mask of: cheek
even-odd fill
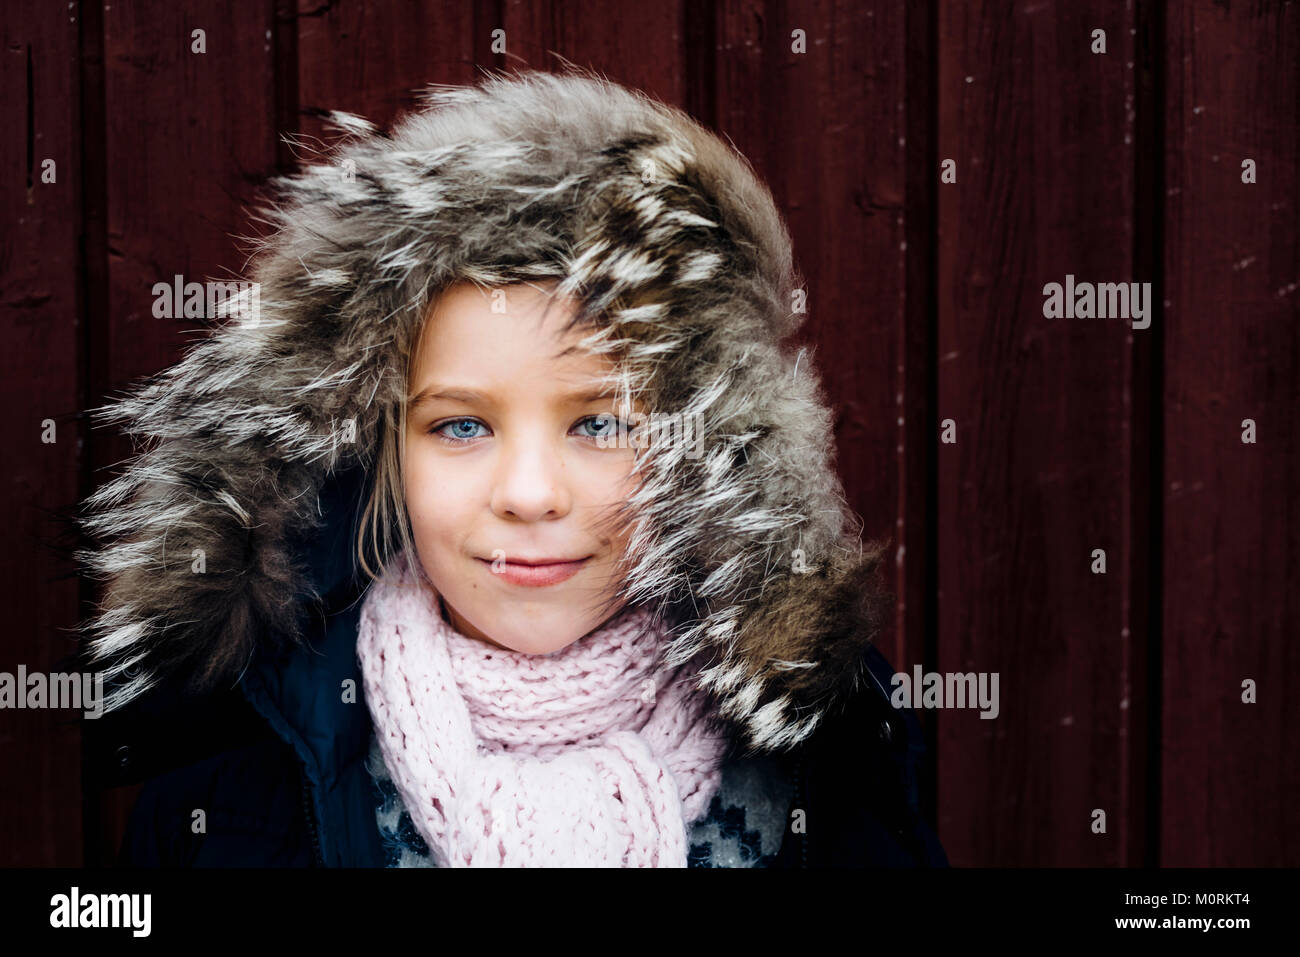
[[[622,551],[631,535],[631,527],[618,517],[618,506],[632,496],[641,483],[641,476],[632,472],[634,464],[630,456],[625,460],[611,455],[596,463],[584,472],[579,495],[585,504],[590,526],[618,552]]]
[[[640,483],[640,477],[635,471],[635,462],[630,452],[622,453],[607,452],[583,464],[580,479],[584,496],[591,502],[606,504],[626,499]]]
[[[444,486],[448,477],[445,470],[436,468],[434,456],[420,446],[420,442],[416,438],[414,450],[408,444],[408,455],[404,469],[404,494],[413,529],[417,537],[425,538],[438,533],[438,525],[447,520],[446,504],[457,501]]]
[[[413,451],[411,444],[419,440],[408,437],[408,446],[407,455],[403,463],[404,496],[407,510],[415,532],[418,536],[434,512],[431,505],[436,496],[434,476],[429,461],[429,457],[421,452],[417,446]]]
[[[436,450],[425,448],[419,438],[408,439],[408,453],[404,468],[404,490],[406,505],[416,539],[430,545],[461,541],[465,537],[471,517],[481,504],[482,483],[457,461],[437,455]]]

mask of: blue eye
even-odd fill
[[[620,421],[609,415],[596,415],[584,418],[580,424],[591,422],[599,423],[597,434],[584,436],[591,438],[609,438],[618,434]]]
[[[450,427],[465,425],[476,426],[482,425],[477,420],[470,418],[461,418],[447,421],[430,429],[430,433],[436,436],[441,440],[450,444],[461,444],[479,436],[467,435],[455,431],[451,436],[443,431]]]

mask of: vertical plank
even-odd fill
[[[271,11],[269,5],[243,4],[230,0],[207,0],[186,8],[147,9],[127,4],[109,6],[104,19],[110,278],[110,378],[116,385],[175,363],[185,346],[203,334],[203,322],[152,317],[152,285],[180,273],[189,281],[237,278],[244,259],[230,234],[247,231],[243,205],[253,200],[255,187],[274,169],[275,146]],[[194,30],[205,31],[206,53],[192,52]]]
[[[821,374],[835,408],[838,467],[850,505],[863,519],[863,542],[893,538],[892,586],[898,597],[895,626],[878,640],[882,651],[897,669],[923,658],[923,630],[915,613],[908,619],[902,516],[904,477],[900,470],[910,429],[904,393],[907,232],[905,195],[907,186],[906,9],[897,4],[828,2],[769,5],[749,0],[733,0],[720,7],[716,67],[720,125],[768,183],[791,230],[797,264],[807,282],[809,317],[798,339]]]
[[[1164,5],[1153,0],[1138,0],[1134,10],[1133,91],[1130,98],[1134,157],[1132,259],[1134,276],[1151,283],[1151,327],[1129,337],[1123,416],[1131,469],[1123,503],[1128,520],[1122,547],[1126,557],[1121,614],[1123,655],[1118,674],[1132,719],[1119,729],[1121,792],[1126,810],[1119,822],[1122,859],[1127,866],[1155,867],[1159,860],[1160,783],[1159,779],[1162,631],[1160,591],[1162,558],[1159,540],[1163,518],[1159,489],[1163,479],[1161,387],[1163,371],[1164,320],[1162,307],[1165,285],[1163,265],[1164,225],[1162,211],[1164,138]]]
[[[1297,249],[1300,91],[1300,8],[1293,4],[1214,4],[1201,2],[1173,5],[1168,14],[1166,251],[1165,528],[1162,864],[1172,866],[1294,865],[1300,853],[1294,796],[1300,786],[1300,758],[1294,743],[1294,690],[1300,679],[1295,623],[1300,619],[1300,570],[1294,558],[1300,539],[1300,517],[1295,508],[1296,478],[1300,471],[1300,313],[1300,272]],[[1244,159],[1256,163],[1256,183],[1242,183]],[[1255,421],[1256,443],[1242,443],[1244,419]],[[1243,681],[1257,684],[1257,703],[1243,703]]]
[[[206,0],[182,8],[106,3],[102,15],[104,123],[103,149],[107,256],[106,297],[86,303],[86,318],[97,338],[91,379],[112,393],[177,361],[186,347],[205,333],[209,320],[154,318],[152,286],[180,274],[187,281],[227,280],[240,276],[247,251],[235,238],[253,233],[245,214],[259,184],[276,168],[273,5],[240,3],[235,0]],[[127,788],[100,793],[88,781],[89,801],[100,803],[106,833],[94,852],[106,860],[116,852],[133,794]],[[130,444],[121,436],[95,433],[90,449],[97,481],[107,480],[111,467],[130,456]],[[195,52],[196,30],[203,31],[206,53]],[[96,406],[110,398],[107,394],[89,397]]]
[[[900,406],[899,446],[896,450],[897,487],[895,588],[897,597],[894,668],[909,674],[918,662],[926,672],[936,668],[938,647],[937,608],[938,559],[936,510],[937,360],[937,175],[937,3],[929,1],[907,5],[904,26],[902,111],[905,137],[903,227],[904,276],[896,399]],[[918,713],[925,732],[926,759],[918,783],[921,810],[931,826],[937,827],[937,767],[939,762],[937,725],[923,712]]]
[[[421,89],[428,83],[467,83],[473,80],[476,53],[485,55],[491,38],[478,20],[483,3],[467,4],[435,0],[405,0],[399,3],[344,4],[297,0],[297,25],[299,106],[305,111],[296,121],[306,146],[319,146],[314,137],[329,142],[339,134],[326,129],[312,111],[330,109],[354,113],[385,128],[400,114],[417,106]]]
[[[77,584],[53,542],[60,536],[53,517],[76,497],[81,444],[75,413],[78,407],[79,325],[77,319],[80,145],[77,123],[77,27],[74,10],[61,2],[8,10],[4,18],[0,68],[5,136],[0,144],[0,200],[5,228],[0,240],[0,332],[5,345],[0,363],[0,442],[4,447],[8,545],[0,556],[0,577],[6,582],[10,621],[0,646],[0,670],[15,676],[20,665],[30,673],[75,672],[73,629],[77,621]],[[6,785],[0,790],[0,864],[7,866],[76,866],[83,859],[79,712],[65,709],[19,710],[0,710],[0,760]],[[53,443],[41,440],[48,420],[54,425]],[[42,181],[52,160],[54,182]]]
[[[642,90],[671,104],[686,106],[684,98],[690,84],[686,72],[686,49],[696,37],[685,34],[685,13],[682,2],[631,4],[612,2],[579,5],[549,1],[509,0],[503,4],[503,23],[507,39],[507,52],[498,65],[506,69],[524,65],[536,69],[557,71],[564,62],[555,55],[603,73],[616,82]]]
[[[1122,2],[1027,5],[993,1],[939,4],[938,159],[955,159],[957,181],[938,190],[938,418],[955,423],[957,444],[937,443],[939,672],[999,674],[1000,714],[988,721],[973,709],[938,712],[940,832],[953,864],[1124,865],[1134,809],[1128,807],[1122,738],[1143,727],[1139,702],[1123,688],[1122,673],[1132,640],[1125,603],[1131,570],[1126,492],[1141,466],[1130,459],[1125,401],[1133,333],[1124,319],[1047,319],[1042,312],[1046,282],[1123,282],[1151,278],[1132,274],[1133,92],[1132,14]],[[1107,54],[1090,53],[1091,31],[1106,30]],[[1093,549],[1106,550],[1107,574],[1091,574]],[[1106,811],[1107,833],[1090,831],[1094,808]]]

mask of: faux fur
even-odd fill
[[[141,443],[126,471],[88,498],[83,523],[98,544],[81,555],[88,573],[107,581],[101,613],[86,624],[91,654],[115,689],[105,707],[116,708],[179,669],[203,685],[237,677],[260,641],[298,638],[298,613],[310,594],[294,535],[318,522],[317,494],[330,471],[375,460],[380,430],[405,398],[404,363],[431,296],[458,279],[494,285],[556,275],[595,325],[587,345],[621,360],[620,394],[638,394],[649,409],[703,423],[701,456],[679,441],[647,450],[646,485],[627,509],[636,521],[625,597],[649,604],[675,626],[671,653],[680,663],[704,650],[711,663],[700,679],[753,752],[790,748],[865,679],[865,654],[887,604],[875,578],[883,547],[865,549],[834,470],[833,423],[811,354],[788,345],[801,320],[789,235],[768,191],[741,155],[678,110],[581,70],[489,76],[474,87],[430,86],[424,103],[386,135],[348,113],[329,114],[346,136],[314,166],[275,181],[276,197],[264,214],[275,229],[259,250],[248,278],[260,282],[260,321],[229,320],[172,367],[94,415],[119,425]],[[339,422],[355,422],[356,442],[338,442]],[[206,555],[206,573],[192,573],[194,548]]]

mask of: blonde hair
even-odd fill
[[[362,570],[373,581],[383,576],[388,561],[399,549],[414,557],[415,553],[409,513],[406,506],[403,469],[412,363],[419,354],[431,318],[433,302],[429,302],[421,325],[405,355],[402,397],[396,408],[385,409],[380,421],[379,448],[374,470],[374,480],[360,523],[356,545],[357,560]],[[379,569],[371,567],[368,555],[374,558]],[[400,549],[393,548],[395,539]]]

